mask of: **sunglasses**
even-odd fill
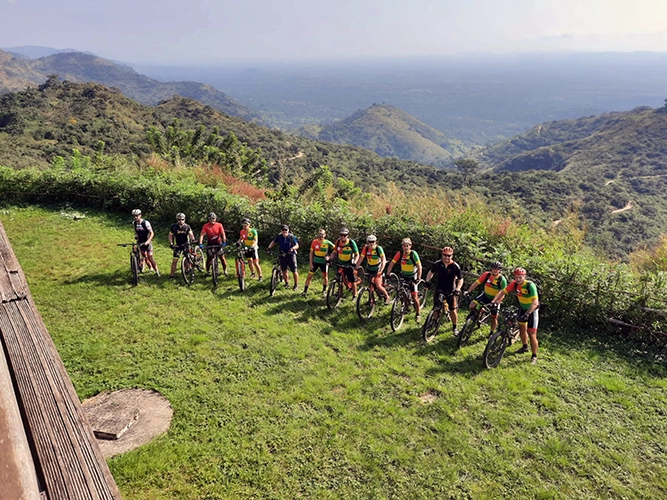
[[[442,256],[445,257],[452,257],[453,255],[454,254],[450,254],[442,253]]]

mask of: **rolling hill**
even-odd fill
[[[455,159],[464,155],[469,149],[460,141],[453,139],[394,106],[374,103],[371,107],[358,111],[349,117],[333,124],[322,126],[308,126],[298,130],[301,134],[323,141],[360,146],[375,152],[382,157],[395,157],[437,167],[445,167],[452,166]]]
[[[256,118],[252,112],[222,92],[209,85],[191,81],[169,82],[160,82],[147,77],[126,66],[84,52],[63,52],[36,59],[28,59],[14,56],[8,52],[0,51],[0,93],[21,90],[31,83],[37,85],[45,81],[49,75],[58,74],[61,78],[74,82],[85,83],[90,81],[117,88],[125,95],[141,103],[154,105],[175,95],[197,100],[229,115],[243,117],[249,120]]]

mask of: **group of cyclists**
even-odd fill
[[[539,299],[536,283],[526,279],[526,270],[519,267],[513,270],[513,279],[510,283],[502,273],[501,262],[493,262],[488,270],[478,277],[465,292],[461,292],[464,281],[461,267],[454,260],[454,249],[446,245],[441,251],[441,259],[432,264],[426,276],[426,286],[434,291],[434,308],[444,299],[448,304],[453,336],[458,336],[458,308],[461,295],[471,298],[470,305],[471,310],[482,304],[488,305],[491,313],[491,336],[498,327],[498,314],[500,306],[506,295],[511,294],[517,297],[520,309],[518,324],[522,346],[517,353],[531,352],[531,364],[537,363],[538,342],[537,338]],[[401,283],[411,294],[417,323],[421,322],[421,305],[418,296],[418,284],[422,278],[423,268],[419,255],[412,247],[411,238],[403,238],[400,249],[390,261],[373,233],[367,236],[365,244],[360,251],[355,241],[349,238],[349,229],[342,227],[335,242],[329,240],[324,229],[319,229],[309,248],[309,271],[301,295],[306,296],[315,275],[320,271],[323,281],[322,294],[325,298],[329,279],[329,264],[335,260],[343,273],[355,299],[357,295],[358,275],[366,261],[365,272],[385,303],[389,305],[391,298],[384,285],[384,277],[391,275],[396,265],[400,265],[400,272],[396,273]],[[270,243],[267,250],[279,247],[279,262],[285,288],[289,287],[289,271],[293,279],[293,290],[298,290],[297,252],[299,248],[298,239],[284,223],[280,232]],[[206,238],[206,271],[210,272],[211,260],[220,258],[224,275],[228,275],[224,248],[227,244],[226,233],[215,213],[211,212],[199,235],[198,243],[203,249]],[[175,277],[178,259],[187,246],[195,242],[195,236],[183,213],[178,213],[169,233],[169,241],[173,254],[170,277]],[[238,244],[242,245],[251,273],[250,278],[263,279],[259,258],[258,233],[248,218],[243,218]],[[142,217],[141,209],[133,210],[135,236],[147,267],[159,276],[159,270],[154,258],[152,241],[155,235],[150,223]],[[481,293],[473,295],[474,291],[481,286]]]

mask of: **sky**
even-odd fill
[[[502,53],[560,51],[667,51],[667,0],[433,0],[214,0],[0,0],[0,47],[35,45],[89,51],[106,58],[142,64],[195,64],[234,61],[267,61],[332,60],[378,57],[421,57],[483,53]]]

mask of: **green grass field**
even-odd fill
[[[11,207],[0,211],[0,217],[26,275],[34,298],[82,400],[101,391],[133,387],[155,389],[168,398],[175,411],[170,431],[146,446],[110,460],[111,469],[125,499],[300,498],[667,498],[667,368],[648,353],[634,353],[628,345],[589,336],[586,332],[564,332],[544,325],[540,331],[541,348],[538,366],[529,365],[529,355],[513,355],[519,345],[510,347],[498,370],[484,370],[480,359],[485,343],[480,333],[460,352],[447,327],[431,346],[423,344],[413,316],[397,334],[388,327],[388,308],[382,308],[379,318],[361,327],[348,297],[336,314],[329,313],[319,295],[322,281],[316,276],[308,300],[281,288],[273,298],[268,296],[268,281],[251,283],[242,294],[231,276],[216,290],[200,275],[193,286],[147,274],[136,288],[129,285],[128,250],[115,245],[134,238],[128,219],[89,211],[83,220],[72,220],[56,210]],[[157,259],[163,275],[168,275],[171,253],[166,244],[168,228],[158,227]],[[265,279],[272,263],[263,259]]]

